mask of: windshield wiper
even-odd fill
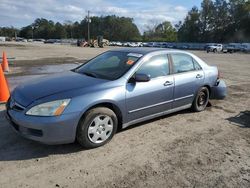
[[[91,77],[97,78],[97,75],[95,73],[87,72],[83,72],[83,74],[84,74]]]

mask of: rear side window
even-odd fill
[[[172,54],[173,68],[174,73],[178,73],[187,72],[195,70],[200,70],[202,69],[200,65],[190,56],[185,54]]]
[[[202,70],[201,66],[199,64],[196,60],[193,59],[194,66],[195,70]]]
[[[163,76],[169,75],[169,64],[167,55],[157,55],[150,58],[150,59],[143,63],[143,65],[138,69],[137,73],[145,74],[150,75],[151,78],[155,78]]]

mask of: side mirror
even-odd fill
[[[138,82],[146,82],[150,81],[150,76],[146,74],[141,74],[137,73],[139,74],[136,73],[134,77],[135,81]]]

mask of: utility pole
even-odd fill
[[[88,19],[87,17],[88,25],[88,43],[90,43],[90,11],[88,11]]]

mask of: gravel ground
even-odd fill
[[[228,86],[228,97],[222,101],[212,101],[206,111],[199,113],[194,113],[188,110],[141,123],[119,132],[110,143],[100,148],[89,150],[83,150],[77,143],[73,144],[54,146],[46,146],[23,138],[15,134],[4,117],[4,106],[0,105],[0,187],[250,187],[250,71],[250,55],[244,54],[210,54],[200,51],[193,52],[211,65],[218,65]],[[58,64],[88,59],[108,49],[81,48],[59,45],[25,44],[8,43],[0,46],[0,52],[5,50],[9,56],[16,58],[11,66],[13,72],[8,75],[8,79],[11,84],[14,79],[16,84],[20,83],[17,78],[23,74],[28,75],[23,70],[38,67],[55,63],[46,61],[50,58],[58,60]],[[25,63],[32,59],[33,64]],[[20,67],[18,75],[14,73]]]

